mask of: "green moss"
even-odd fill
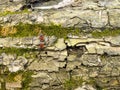
[[[115,36],[120,35],[120,29],[115,29],[113,30],[109,29],[105,29],[107,30],[99,31],[94,31],[92,32],[92,36],[96,38],[109,36]]]
[[[70,34],[75,35],[79,35],[80,34],[80,30],[79,29],[69,28],[62,27],[61,25],[55,25],[53,24],[49,26],[42,25],[38,26],[41,28],[42,32],[49,36],[52,36],[53,35],[59,38],[67,38],[67,35]]]
[[[26,10],[20,11],[13,12],[7,11],[2,12],[1,11],[0,16],[12,15],[17,14],[27,13],[29,13],[31,12],[27,10],[29,9],[24,9]]]
[[[3,48],[1,49],[0,50],[0,55],[2,53],[11,54],[15,54],[19,56],[22,55],[26,54],[25,53],[37,51],[34,49],[30,49],[26,48],[28,49],[20,48]]]
[[[20,23],[17,25],[12,27],[11,29],[11,27],[7,27],[5,28],[4,26],[4,30],[0,25],[0,37],[24,37],[33,36],[37,36],[41,33],[43,33],[45,35],[49,36],[53,36],[53,35],[59,38],[64,38],[66,39],[68,35],[68,34],[80,36],[86,35],[87,37],[87,34],[93,34],[91,35],[95,38],[99,38],[109,36],[115,36],[120,35],[120,29],[108,29],[101,31],[96,31],[86,32],[81,30],[77,28],[70,27],[68,28],[60,26],[62,25],[49,24],[51,25],[41,24],[28,24]],[[12,30],[13,29],[13,32],[11,32]]]
[[[76,77],[78,78],[71,78],[70,80],[66,80],[64,84],[64,86],[65,90],[73,90],[79,86],[81,86],[82,85],[84,81],[81,77]]]
[[[22,74],[23,72],[23,71],[11,72],[7,71],[3,74],[7,75],[6,78],[6,82],[17,82],[15,79],[16,76]]]
[[[26,71],[23,73],[22,80],[22,90],[29,90],[29,85],[32,81],[32,76],[33,72],[31,71]]]
[[[29,85],[32,81],[32,77],[31,77],[33,73],[32,71],[22,71],[12,72],[6,71],[4,74],[5,78],[5,82],[16,82],[18,81],[18,79],[16,76],[21,75],[19,76],[22,78],[19,78],[21,82],[22,86],[22,90],[29,90]],[[15,76],[17,80],[17,81],[15,80]]]
[[[39,30],[36,25],[32,24],[26,24],[20,23],[20,24],[15,26],[16,30],[17,28],[17,33],[16,33],[10,36],[15,37],[19,37],[32,36],[37,36],[39,32]]]
[[[53,36],[53,35],[59,38],[67,38],[68,33],[69,34],[76,35],[80,35],[80,30],[79,29],[69,28],[65,28],[59,25],[55,25],[53,24],[49,25],[39,24],[27,24],[19,23],[18,25],[14,26],[15,29],[13,30],[16,30],[16,33],[11,34],[7,34],[7,36],[14,37],[19,37],[34,36],[38,36],[40,32],[41,33],[42,33],[48,36]],[[0,32],[1,30],[3,34],[4,33],[1,29]],[[1,36],[2,38],[2,34],[0,34]],[[6,35],[6,32],[5,33]]]
[[[19,25],[15,27],[19,30],[21,30],[21,33],[20,31],[15,35],[20,36],[29,36],[38,35],[40,32],[48,36],[53,36],[53,35],[59,38],[66,38],[69,33],[70,35],[70,33],[74,35],[78,35],[79,31],[78,29],[76,30],[75,30],[72,28],[66,28],[59,26],[61,25],[56,25],[52,24],[48,26],[43,24],[31,24],[33,25],[29,24],[19,24]]]

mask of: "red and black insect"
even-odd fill
[[[45,47],[45,38],[43,34],[40,34],[39,39],[40,41],[39,48],[42,49]]]

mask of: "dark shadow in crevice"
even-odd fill
[[[67,46],[68,55],[74,55],[74,54],[78,56],[76,57],[81,57],[84,53],[86,51],[86,47],[84,46]]]

